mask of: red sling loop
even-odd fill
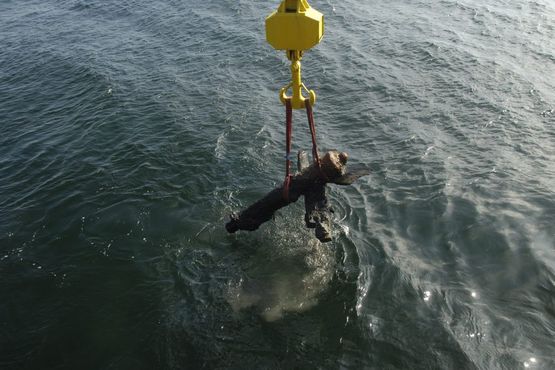
[[[291,152],[292,130],[292,118],[293,112],[290,98],[285,101],[286,109],[286,155],[285,157],[286,161],[285,178],[283,186],[283,196],[286,201],[289,201],[289,193],[291,182],[291,175],[290,171],[291,163]],[[320,160],[316,140],[316,135],[313,112],[309,99],[305,99],[305,104],[309,127],[311,133],[312,145],[312,153],[314,162],[320,169]]]

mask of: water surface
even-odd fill
[[[276,95],[288,79],[288,60],[265,43],[263,20],[279,3],[264,1],[17,1],[4,0],[0,5],[0,354],[2,369],[409,369],[554,369],[555,359],[555,4],[551,1],[353,1],[312,0],[311,4],[326,15],[326,33],[322,43],[304,56],[304,82],[319,93],[315,113],[320,147],[348,151],[353,163],[369,167],[373,174],[350,187],[329,189],[335,214],[333,243],[322,245],[302,226],[303,204],[290,207],[256,232],[227,235],[223,226],[228,214],[248,205],[281,181],[283,176],[284,110]],[[303,112],[294,114],[294,150],[310,146]]]

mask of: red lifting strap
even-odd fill
[[[289,194],[291,179],[290,169],[291,165],[291,152],[292,130],[292,109],[291,100],[287,98],[286,103],[286,157],[285,155],[286,164],[285,178],[283,188],[283,196],[285,200],[289,201]],[[312,151],[313,159],[317,166],[320,167],[320,160],[316,140],[316,134],[313,113],[312,107],[309,100],[306,98],[305,103],[309,127],[311,133],[312,145]]]
[[[287,98],[286,103],[286,155],[285,157],[286,161],[285,178],[283,188],[283,196],[285,200],[289,200],[289,192],[291,177],[290,171],[291,163],[291,159],[290,154],[291,150],[292,130],[292,109],[291,100]]]
[[[307,100],[306,98],[305,103],[306,109],[309,126],[309,127],[311,134],[312,142],[313,146],[312,149],[313,159],[319,168],[320,166],[320,160],[317,145],[316,138],[316,134],[314,120],[312,107],[308,98]]]

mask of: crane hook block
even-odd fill
[[[307,50],[318,44],[323,36],[324,30],[324,25],[323,14],[310,7],[306,0],[283,0],[278,9],[266,18],[266,37],[268,42],[274,49],[281,50],[296,50],[298,51]]]

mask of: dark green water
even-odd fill
[[[312,0],[311,4],[326,15],[326,34],[322,44],[304,56],[304,82],[319,93],[315,111],[320,147],[349,151],[352,162],[372,169],[372,175],[347,188],[334,188],[329,192],[336,214],[334,242],[322,246],[302,227],[303,205],[290,207],[256,232],[227,235],[223,226],[228,215],[257,199],[283,179],[284,111],[277,98],[278,89],[288,82],[288,62],[264,42],[263,20],[279,1],[14,1],[0,1],[0,369],[554,369],[555,363],[555,6],[553,1],[358,1]],[[295,113],[294,149],[310,147],[304,114]]]

